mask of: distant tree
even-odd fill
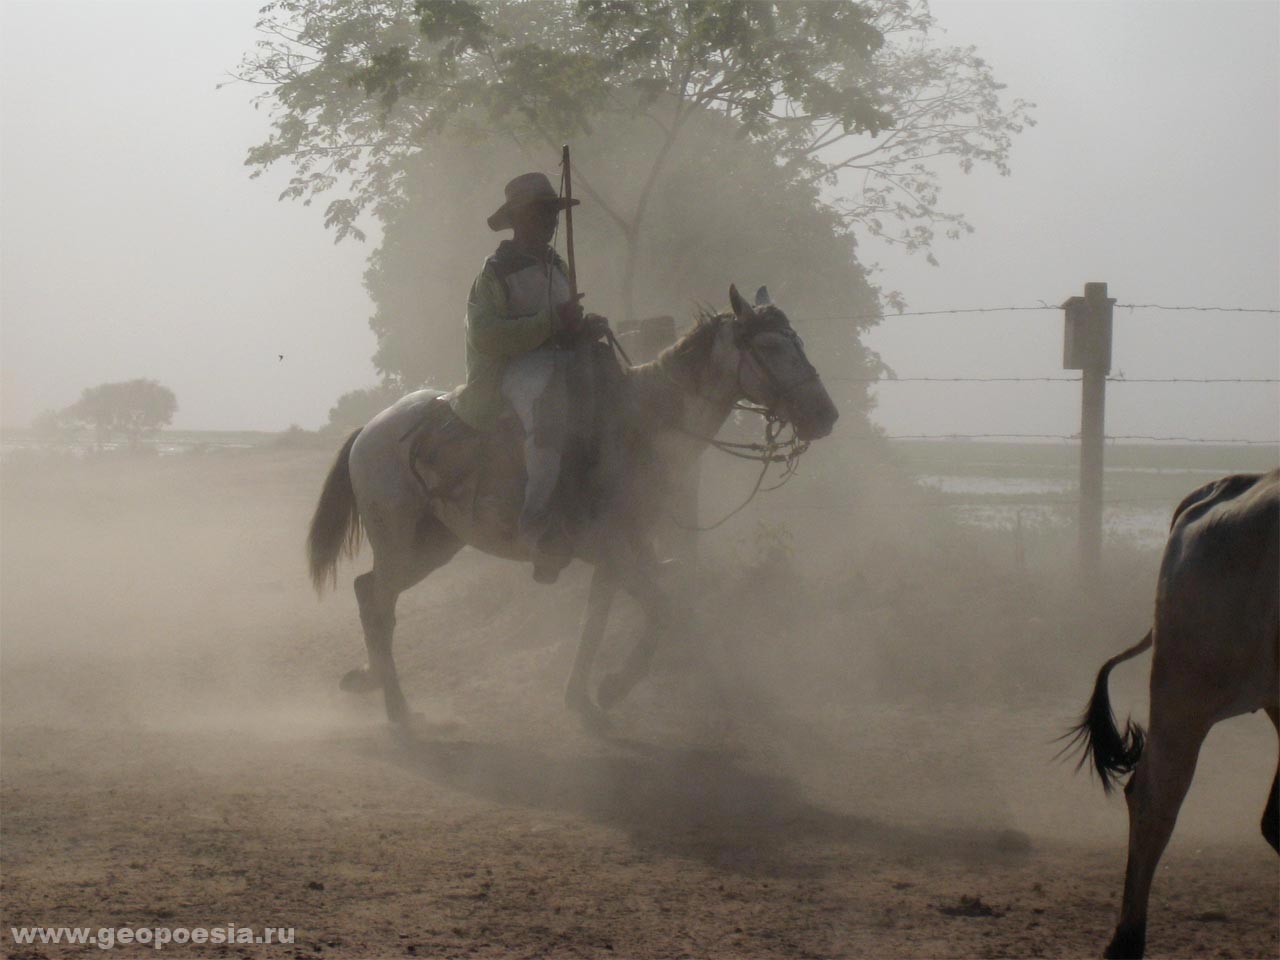
[[[114,435],[123,435],[131,450],[137,450],[144,438],[170,423],[177,409],[175,394],[157,381],[148,379],[136,379],[129,381],[103,384],[85,389],[79,400],[64,412],[67,419],[87,424],[95,429],[100,444]]]
[[[49,409],[42,412],[34,417],[31,422],[31,428],[34,433],[50,439],[61,437],[73,427],[65,410],[59,410]]]
[[[333,432],[346,432],[365,425],[377,414],[400,398],[402,391],[396,384],[385,384],[377,386],[348,392],[339,397],[335,405],[330,409],[328,421],[324,429]]]

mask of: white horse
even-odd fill
[[[1191,783],[1200,747],[1210,728],[1219,721],[1262,709],[1280,729],[1280,469],[1266,474],[1230,476],[1198,488],[1176,508],[1159,575],[1153,629],[1136,645],[1107,661],[1099,672],[1091,701],[1075,734],[1085,747],[1082,763],[1091,759],[1108,793],[1117,776],[1134,773],[1124,788],[1130,816],[1129,850],[1120,920],[1104,956],[1108,958],[1138,958],[1144,954],[1148,901],[1156,867],[1173,830],[1180,806]],[[1122,737],[1115,724],[1106,687],[1111,668],[1154,646],[1150,688],[1150,732],[1130,723]],[[1260,823],[1264,838],[1280,853],[1279,767]]]
[[[684,621],[657,585],[652,533],[656,522],[670,513],[679,481],[737,404],[751,402],[792,425],[800,442],[828,435],[839,414],[786,317],[760,287],[754,308],[730,287],[731,314],[703,317],[695,328],[653,362],[628,369],[620,379],[616,457],[603,457],[589,468],[575,502],[585,503],[574,544],[577,556],[595,565],[581,639],[566,691],[566,704],[590,725],[604,725],[604,712],[621,700],[646,673],[660,634],[680,629]],[[354,585],[367,648],[367,667],[347,673],[341,685],[351,691],[383,689],[388,717],[399,723],[409,716],[391,651],[397,598],[469,544],[496,556],[527,561],[531,558],[514,529],[524,487],[519,434],[510,428],[479,435],[461,429],[437,393],[421,390],[402,399],[348,438],[326,479],[310,529],[308,548],[312,576],[318,590],[335,578],[339,555],[357,550],[362,528],[373,549],[373,569],[356,577]],[[618,672],[603,678],[594,703],[588,692],[589,674],[618,585],[633,595],[643,607],[649,626]]]

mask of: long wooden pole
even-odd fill
[[[571,169],[569,144],[565,144],[562,149],[562,172],[565,200],[566,256],[571,296],[576,301],[578,293],[573,226]]]

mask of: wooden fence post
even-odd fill
[[[1111,364],[1113,308],[1116,299],[1107,297],[1107,283],[1085,283],[1084,297],[1072,297],[1065,302],[1064,369],[1082,369],[1082,391],[1078,535],[1080,574],[1086,582],[1095,581],[1100,572],[1102,536],[1105,436],[1105,387]]]

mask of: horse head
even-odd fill
[[[747,303],[732,284],[729,291],[733,316],[729,323],[733,355],[728,361],[736,366],[738,388],[745,399],[767,409],[772,415],[791,423],[801,441],[818,439],[829,435],[838,417],[838,412],[817,371],[806,355],[803,342],[781,309],[772,303],[766,287],[759,288],[753,305]]]

